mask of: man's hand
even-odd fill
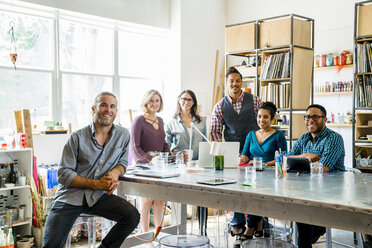
[[[320,160],[320,156],[317,155],[312,153],[305,153],[301,155],[301,157],[306,158],[310,161],[308,162],[315,162]]]

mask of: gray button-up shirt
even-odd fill
[[[93,179],[99,179],[104,176],[117,165],[120,164],[127,167],[128,161],[128,150],[130,138],[129,131],[122,127],[113,125],[108,138],[104,146],[99,145],[95,137],[95,128],[93,122],[91,124],[77,131],[72,133],[64,147],[63,152],[58,169],[58,178],[59,186],[54,200],[77,206],[81,206],[85,197],[89,207],[93,206],[106,191],[87,189],[82,189],[69,186],[76,175],[86,178]]]
[[[166,140],[172,152],[177,152],[182,150],[189,149],[190,137],[186,127],[178,115],[177,117],[172,119],[166,126]],[[204,139],[196,130],[192,129],[192,139],[191,148],[193,151],[193,160],[198,160],[199,142],[205,141]],[[192,122],[193,122],[198,129],[206,136],[207,131],[206,127],[206,123],[205,119],[201,116],[201,122],[198,122],[194,116]]]

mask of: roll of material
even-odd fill
[[[17,244],[17,248],[30,248],[31,246],[30,241],[28,240],[21,240],[16,243]]]

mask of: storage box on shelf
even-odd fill
[[[11,213],[15,215],[12,219],[12,224],[4,223],[1,224],[1,227],[7,226],[11,226],[16,232],[16,234],[20,234],[22,236],[31,234],[32,205],[32,201],[31,197],[30,188],[27,184],[25,185],[19,185],[18,181],[14,186],[8,187],[4,187],[0,188],[0,199],[2,196],[4,202],[4,196],[9,200],[7,204],[10,204],[10,200],[14,200],[14,195],[18,195],[18,202],[12,202],[18,206],[24,205],[23,210],[19,211],[19,208]],[[32,163],[33,159],[32,150],[33,149],[28,148],[24,149],[0,150],[0,159],[1,163],[9,164],[13,162],[14,160],[18,160],[18,170],[21,170],[26,177],[31,179],[32,175]]]
[[[369,24],[372,17],[372,1],[355,3],[355,13],[357,16],[353,19],[357,21],[354,24],[354,60],[355,64],[354,69],[354,90],[353,113],[353,151],[355,155],[353,166],[359,168],[365,168],[369,166],[368,160],[369,160],[372,153],[372,135],[372,122],[372,53],[371,49],[372,37],[372,26]]]
[[[277,17],[262,19],[246,23],[231,25],[226,26],[226,51],[225,62],[226,68],[234,66],[242,72],[243,79],[250,78],[250,84],[254,84],[252,93],[257,95],[265,101],[271,101],[275,103],[280,112],[287,112],[289,121],[287,136],[290,141],[299,138],[302,134],[306,132],[303,119],[303,113],[299,114],[294,111],[304,111],[308,105],[312,103],[313,75],[314,20],[309,18],[292,14]],[[239,68],[242,63],[242,59],[249,68]],[[277,127],[283,130],[287,128],[282,127]],[[292,142],[289,143],[291,148]],[[296,128],[292,128],[295,124]]]

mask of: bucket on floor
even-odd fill
[[[290,243],[285,241],[272,239],[268,238],[257,238],[255,239],[247,240],[242,243],[242,248],[295,248],[293,247],[295,246]]]
[[[159,245],[156,247],[159,248],[175,247],[184,248],[213,248],[208,238],[204,236],[194,235],[170,235],[160,238],[159,240]]]

